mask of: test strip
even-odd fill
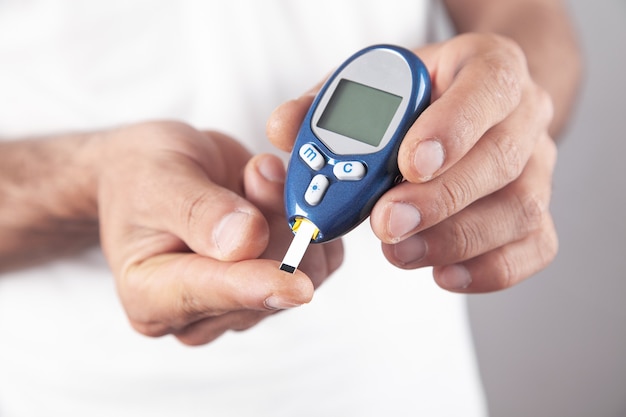
[[[299,219],[294,226],[295,235],[290,245],[280,266],[280,270],[292,273],[297,269],[310,243],[318,232],[317,227],[311,222],[305,219]]]

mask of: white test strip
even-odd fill
[[[306,219],[301,219],[295,231],[295,235],[290,245],[280,266],[281,271],[282,270],[293,274],[298,267],[310,243],[318,231],[317,227],[311,222]]]

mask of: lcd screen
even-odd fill
[[[379,145],[392,119],[402,100],[402,97],[346,79],[341,79],[338,84],[316,126],[373,146]]]

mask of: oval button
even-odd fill
[[[329,185],[329,181],[328,178],[321,174],[317,174],[319,175],[314,176],[307,188],[304,197],[305,201],[312,206],[315,206],[320,203]]]
[[[365,176],[366,170],[364,164],[358,161],[343,161],[335,164],[333,169],[333,173],[337,179],[344,181],[356,181],[361,179]]]
[[[299,155],[302,160],[312,169],[316,171],[320,170],[325,164],[325,159],[322,154],[314,145],[308,143],[301,146],[299,150]]]

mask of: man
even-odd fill
[[[440,290],[418,275],[432,270],[437,285],[455,293],[501,290],[527,278],[553,260],[558,244],[548,207],[556,149],[552,138],[565,126],[581,71],[575,40],[564,6],[558,1],[445,1],[450,16],[461,35],[437,44],[427,44],[429,2],[231,2],[108,2],[104,4],[66,0],[57,4],[8,2],[1,6],[2,102],[0,169],[0,257],[5,273],[0,281],[0,415],[164,414],[271,415],[481,415],[484,411],[461,297]],[[413,48],[427,65],[433,81],[433,102],[408,132],[399,153],[399,166],[407,181],[385,194],[372,211],[370,231],[366,224],[345,238],[345,260],[341,241],[311,246],[299,270],[293,276],[277,269],[291,238],[282,210],[283,164],[266,143],[263,128],[277,148],[290,151],[297,128],[323,75],[362,46],[383,41]],[[122,311],[139,334],[154,336],[172,335],[184,344],[209,346],[192,351],[169,338],[143,339],[123,322]],[[332,274],[311,303],[288,312],[274,313],[311,302],[314,290]],[[223,334],[229,330],[251,329],[243,334]],[[375,236],[382,242],[382,258]]]

